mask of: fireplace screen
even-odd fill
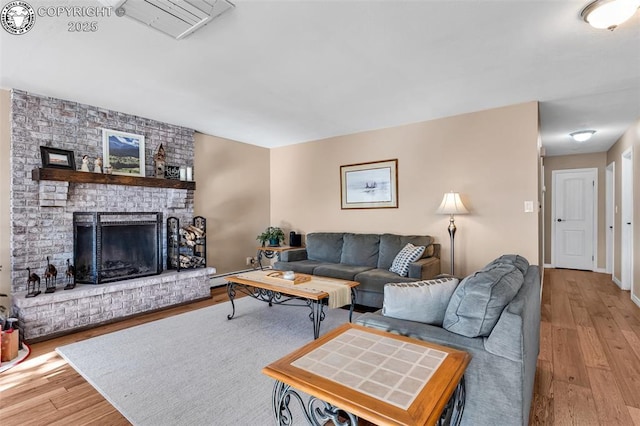
[[[74,256],[76,271],[76,283],[97,284],[158,274],[162,271],[161,241],[162,223],[162,213],[144,213],[76,212],[73,217],[74,221]]]

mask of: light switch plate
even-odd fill
[[[534,206],[533,201],[525,201],[524,204],[524,209],[525,213],[529,213],[534,212]]]

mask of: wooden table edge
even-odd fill
[[[229,282],[277,292],[318,301],[329,297],[329,294],[325,292],[315,293],[308,292],[303,289],[297,290],[295,285],[288,287],[256,281],[239,277],[236,275],[225,277],[225,279]],[[347,285],[351,288],[359,286],[359,282],[345,280],[341,280],[330,278],[325,278],[327,279],[341,282],[342,284]]]
[[[295,389],[315,396],[320,399],[360,417],[379,425],[406,426],[415,425],[416,417],[412,413],[416,401],[406,410],[362,393],[356,390],[352,390],[360,394],[363,398],[372,400],[376,403],[385,405],[389,411],[395,412],[392,417],[377,413],[362,404],[346,400],[342,397],[325,389],[314,385],[300,384],[300,379],[280,371],[279,365],[287,365],[349,329],[358,329],[375,334],[387,337],[390,333],[353,323],[345,323],[266,366],[261,370],[263,374],[287,384],[293,382],[300,386],[290,385]],[[446,404],[452,396],[465,371],[467,366],[471,359],[471,355],[464,351],[427,341],[391,333],[393,338],[410,343],[416,343],[434,349],[444,351],[455,358],[460,358],[458,368],[454,371],[443,392],[441,397],[434,403],[434,407],[422,424],[428,425],[435,424]],[[307,373],[316,377],[313,373]],[[330,379],[320,378],[328,381]]]

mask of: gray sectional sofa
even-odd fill
[[[466,387],[466,403],[460,424],[469,426],[508,425],[528,425],[529,413],[532,401],[537,359],[539,351],[540,305],[541,280],[539,266],[530,265],[522,256],[506,255],[497,259],[481,270],[465,278],[458,284],[448,302],[442,325],[412,321],[383,315],[384,309],[360,316],[354,321],[362,325],[467,351],[472,357],[464,376]],[[412,283],[404,287],[415,287],[415,291],[420,291],[418,283]],[[423,286],[437,285],[440,280],[433,280]]]
[[[275,270],[290,270],[302,273],[356,281],[360,283],[357,289],[357,303],[361,305],[380,308],[383,302],[383,289],[385,284],[391,282],[404,282],[422,280],[432,278],[440,273],[440,245],[433,242],[433,238],[429,236],[408,236],[392,234],[368,234],[319,232],[306,234],[306,248],[284,251],[279,261],[274,264]],[[389,270],[395,258],[408,242],[416,246],[424,246],[425,250],[420,259],[409,264],[408,276],[401,276]]]

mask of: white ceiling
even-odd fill
[[[268,148],[531,101],[540,101],[542,141],[548,155],[606,151],[636,119],[640,118],[640,12],[613,32],[591,29],[578,15],[588,1],[547,0],[321,1],[234,0],[235,7],[185,39],[177,40],[125,17],[89,18],[37,17],[33,29],[19,37],[0,30],[0,86],[81,102],[192,128],[202,132]],[[30,0],[32,7],[65,5],[102,6],[98,1]],[[599,131],[589,142],[580,145],[570,141],[568,133],[585,127]],[[70,21],[97,21],[97,32],[68,32]]]

